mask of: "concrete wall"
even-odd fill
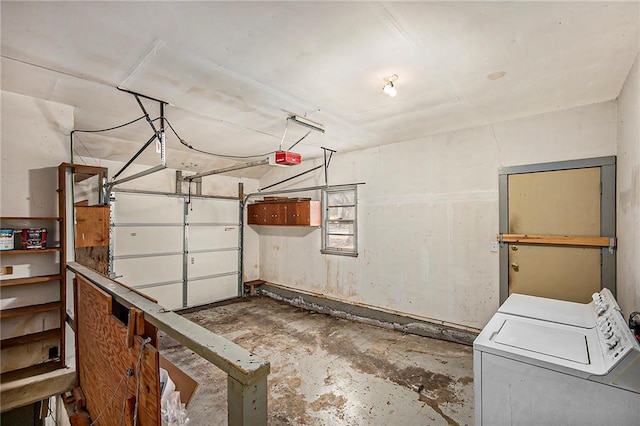
[[[640,64],[640,60],[637,56],[635,62],[623,87],[618,99],[618,128],[617,149],[618,153],[617,174],[617,229],[618,243],[617,266],[617,278],[618,300],[623,310],[627,315],[633,311],[640,310]]]
[[[475,329],[482,328],[499,305],[498,254],[490,251],[490,245],[498,231],[498,167],[612,155],[616,155],[616,102],[612,101],[423,138],[366,150],[335,155],[330,168],[330,184],[366,182],[359,190],[359,256],[355,258],[320,254],[321,231],[260,227],[260,277],[270,282],[352,303],[357,303],[444,323]],[[312,165],[308,163],[299,168],[271,170],[260,182],[263,186],[299,172]],[[318,171],[312,176],[296,181],[288,187],[300,187],[323,183],[323,176]]]

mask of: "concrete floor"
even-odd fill
[[[189,319],[232,340],[271,362],[271,373],[268,379],[269,425],[469,425],[473,423],[472,347],[408,334],[303,310],[275,300],[263,297],[251,297],[243,301],[184,314]],[[160,334],[161,353],[200,383],[188,408],[191,425],[221,425],[227,422],[226,395],[226,375],[210,364],[166,335]]]

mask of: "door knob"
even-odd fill
[[[518,264],[514,262],[515,263],[511,263],[511,266],[514,271],[517,272],[519,271],[519,266]]]

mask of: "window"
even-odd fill
[[[324,189],[323,194],[323,230],[322,253],[352,256],[357,256],[357,187],[354,185]]]

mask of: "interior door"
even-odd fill
[[[508,233],[513,234],[573,236],[601,236],[601,170],[599,166],[578,169],[512,174],[508,176]],[[601,247],[587,247],[516,244],[508,245],[508,293],[518,293],[584,303],[589,302],[592,294],[601,289]]]

